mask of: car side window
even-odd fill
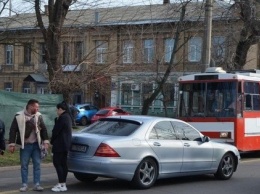
[[[90,107],[89,106],[85,106],[84,109],[86,110],[90,110]]]
[[[197,131],[189,125],[188,125],[185,123],[177,121],[175,121],[171,122],[171,123],[175,132],[180,138],[180,139],[184,140],[195,141],[201,141],[201,137],[198,131]]]
[[[89,109],[87,110],[98,110],[98,108],[94,106],[89,106]]]
[[[177,140],[178,138],[178,137],[174,131],[172,126],[170,122],[171,121],[161,121],[156,124],[155,125],[152,130],[149,136],[149,139],[154,139],[171,140]]]
[[[118,113],[123,113],[124,111],[120,109],[115,109],[114,111]]]

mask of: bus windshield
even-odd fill
[[[180,91],[179,116],[182,117],[237,117],[239,113],[241,117],[242,107],[242,103],[241,88],[237,86],[239,82],[201,82],[199,83],[180,83]]]

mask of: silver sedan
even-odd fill
[[[74,173],[74,175],[78,180],[86,182],[94,181],[97,177],[111,177],[130,181],[136,188],[143,189],[147,189],[154,185],[155,181],[158,179],[182,176],[205,174],[213,174],[216,178],[224,180],[230,179],[237,168],[240,158],[237,148],[231,145],[210,141],[209,137],[203,135],[191,125],[178,119],[136,115],[127,115],[125,116],[114,116],[101,119],[80,131],[73,134],[71,149],[68,155],[68,165],[69,171]]]

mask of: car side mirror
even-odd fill
[[[207,136],[203,136],[202,139],[203,142],[209,142],[210,140],[211,139]]]

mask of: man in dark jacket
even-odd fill
[[[11,125],[9,135],[9,150],[12,154],[15,150],[15,146],[18,145],[20,148],[21,178],[22,176],[22,186],[20,189],[21,192],[25,192],[28,191],[28,170],[30,159],[32,159],[33,167],[34,186],[33,190],[37,191],[41,191],[44,189],[40,186],[41,166],[40,168],[41,160],[41,149],[43,145],[45,149],[48,149],[49,143],[47,130],[45,125],[41,113],[37,111],[39,111],[39,101],[35,99],[32,99],[28,101],[25,109],[21,111],[16,113]]]
[[[53,163],[57,173],[58,177],[58,184],[53,187],[51,191],[58,192],[63,191],[67,191],[66,182],[68,171],[67,162],[67,158],[68,152],[70,148],[72,136],[72,121],[67,104],[65,102],[57,104],[57,113],[58,117],[56,118],[55,119],[55,123],[54,127],[52,131],[52,135],[51,139],[53,158]]]
[[[3,155],[5,150],[6,145],[5,144],[5,125],[3,121],[1,119],[0,122],[0,154]]]

